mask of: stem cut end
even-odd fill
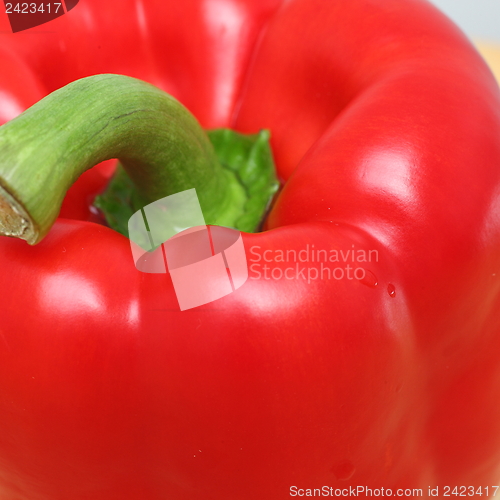
[[[25,240],[30,244],[35,244],[38,237],[33,222],[24,208],[17,202],[15,198],[11,195],[0,185],[0,235],[16,237]]]

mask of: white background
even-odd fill
[[[430,1],[444,12],[457,24],[461,27],[470,38],[500,43],[500,0],[432,0]]]

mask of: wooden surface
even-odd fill
[[[500,44],[496,45],[488,42],[476,41],[475,43],[477,48],[486,60],[490,66],[498,81],[500,82]]]

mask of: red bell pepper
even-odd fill
[[[43,241],[33,247],[13,238],[0,239],[0,483],[2,500],[210,500],[270,500],[315,494],[371,496],[401,496],[399,489],[416,489],[411,496],[494,496],[500,465],[500,94],[491,72],[462,33],[434,7],[422,0],[266,0],[112,1],[83,0],[70,13],[51,22],[53,33],[28,32],[2,37],[2,45],[20,65],[33,68],[34,96],[39,84],[47,92],[94,73],[119,73],[149,81],[176,96],[206,128],[231,127],[243,133],[269,128],[278,172],[284,185],[266,219],[263,233],[242,233],[251,274],[245,286],[215,302],[180,313],[172,284],[166,274],[143,274],[134,267],[128,239],[109,228],[91,222],[58,219]],[[42,238],[57,214],[62,196],[58,177],[43,177],[56,187],[46,190],[40,182],[46,155],[58,158],[57,167],[75,168],[72,147],[57,145],[57,121],[50,122],[46,144],[27,113],[0,130],[0,225],[6,233],[33,223],[32,243]],[[199,187],[209,210],[219,207],[218,192]],[[313,275],[323,264],[344,270],[343,278]],[[30,196],[26,201],[10,183],[19,177]],[[57,152],[38,157],[30,143]],[[8,130],[20,130],[18,150]],[[71,129],[71,120],[65,120],[61,132]],[[89,153],[80,161],[101,160]],[[86,110],[75,110],[75,124]],[[200,180],[185,181],[186,190]],[[13,206],[27,218],[21,222]]]

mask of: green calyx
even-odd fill
[[[154,201],[185,190],[195,188],[207,224],[227,226],[249,232],[257,229],[278,186],[266,131],[246,136],[227,130],[215,130],[206,134],[196,120],[178,101],[155,87],[139,80],[119,75],[99,75],[78,80],[49,95],[15,119],[0,128],[0,234],[18,237],[34,244],[43,239],[56,219],[66,192],[82,173],[101,161],[113,158],[120,159],[120,167],[105,193],[95,203],[103,212],[111,227],[127,236],[127,221],[133,213]]]
[[[270,136],[268,130],[263,130],[256,134],[241,134],[228,129],[217,129],[206,132],[232,193],[231,199],[233,204],[208,215],[204,212],[206,224],[228,226],[247,232],[255,232],[259,227],[269,203],[279,186],[274,171],[274,164],[269,141]],[[109,226],[124,235],[128,237],[128,222],[131,216],[144,206],[144,202],[139,199],[135,185],[123,167],[119,165],[115,174],[104,193],[96,197],[94,204],[104,215]]]

